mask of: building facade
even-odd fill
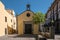
[[[54,1],[48,10],[46,14],[46,23],[45,24],[49,27],[53,25],[53,26],[55,30],[55,34],[60,34],[60,0],[54,0]],[[53,22],[53,23],[52,24],[52,22]]]
[[[16,30],[16,19],[15,14],[13,10],[6,10],[4,5],[0,0],[0,36],[2,36],[6,34],[12,34],[12,31],[15,30]],[[12,30],[11,31],[11,29],[12,29]]]
[[[17,28],[18,26],[17,30],[18,28],[18,33],[19,35],[28,34],[39,34],[39,26],[33,23],[33,19],[34,11],[33,13],[30,9],[30,5],[28,4],[27,6],[27,10],[22,13],[21,14],[17,16],[17,25],[18,23]]]
[[[8,34],[14,34],[16,31],[16,21],[15,12],[12,10],[5,10],[9,13],[10,17],[8,15],[7,20],[8,31]]]

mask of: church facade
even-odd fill
[[[33,23],[32,19],[33,20],[34,11],[33,13],[30,9],[30,5],[28,3],[27,8],[28,9],[21,14],[17,16],[17,30],[19,35],[28,34],[39,34],[39,29],[38,31],[39,26]]]

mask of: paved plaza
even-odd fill
[[[12,37],[6,36],[2,36],[1,38],[0,36],[0,40],[35,40],[35,38],[23,37]]]
[[[5,35],[5,36],[0,37],[0,40],[36,40],[36,38],[34,37],[19,37],[9,36]],[[55,39],[46,39],[49,40],[60,40],[60,35],[55,35]],[[39,38],[42,38],[41,34],[40,36],[39,34]]]
[[[37,37],[32,36],[34,35],[29,36],[31,35],[23,35],[23,37],[18,36],[14,35],[7,35],[0,37],[0,40],[39,40],[35,38]],[[40,38],[42,38],[42,36],[40,35],[37,36]],[[27,37],[28,36],[30,37]]]

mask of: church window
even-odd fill
[[[30,17],[30,15],[31,14],[27,13],[27,17]]]

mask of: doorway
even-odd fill
[[[32,24],[25,24],[25,33],[23,34],[32,34]]]

